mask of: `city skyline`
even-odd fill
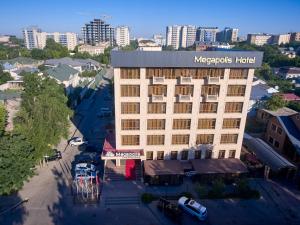
[[[20,0],[15,1],[3,2],[0,11],[0,17],[1,25],[0,34],[11,34],[21,37],[22,32],[22,28],[35,25],[48,32],[75,32],[81,35],[80,29],[84,24],[89,22],[95,18],[103,19],[114,27],[121,25],[125,25],[131,27],[131,37],[150,37],[154,34],[161,34],[165,35],[166,30],[166,26],[175,24],[182,25],[190,24],[197,26],[216,26],[222,29],[227,26],[239,28],[240,32],[240,36],[246,36],[247,33],[275,33],[273,34],[285,33],[298,30],[297,23],[300,19],[299,11],[300,7],[300,2],[294,0],[284,1],[276,1],[277,4],[268,0],[263,2],[256,0],[252,1],[245,7],[243,3],[234,0],[211,3],[200,1],[188,1],[188,10],[183,10],[182,5],[172,4],[168,1],[160,2],[154,0],[150,6],[135,0],[123,2],[118,0],[113,2],[90,0],[89,4],[85,4],[81,1],[75,0],[70,5],[70,1],[59,2],[58,0],[38,2],[33,0],[26,1],[26,5],[22,5]],[[289,12],[284,18],[280,18],[282,11],[282,2],[285,6],[284,9]]]

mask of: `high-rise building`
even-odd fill
[[[89,23],[88,23],[84,25],[86,26],[82,27],[82,31],[83,39],[85,44],[96,45],[97,43],[106,42],[110,42],[110,45],[114,45],[114,28],[100,19],[95,19]]]
[[[42,30],[36,27],[31,27],[23,29],[23,35],[26,48],[31,49],[35,48],[42,49],[46,46],[46,40],[48,39],[52,39],[56,42],[68,48],[68,50],[72,50],[77,46],[78,42],[78,37],[76,33],[66,32],[67,33],[54,32],[52,33],[42,32]]]
[[[273,40],[273,35],[269,34],[248,34],[247,37],[247,42],[250,44],[252,44],[260,46],[267,44],[272,44]]]
[[[278,45],[282,44],[286,44],[290,42],[291,36],[291,34],[287,33],[289,34],[285,34],[273,35],[273,41],[272,39],[273,44],[277,44]]]
[[[222,42],[232,43],[233,42],[237,42],[238,36],[238,29],[236,28],[225,27],[224,30],[221,31],[217,33],[217,41]]]
[[[102,160],[115,160],[117,166],[126,164],[126,159],[141,161],[144,167],[145,175],[150,174],[147,167],[149,163],[153,164],[152,176],[162,171],[173,171],[176,177],[183,173],[180,165],[176,170],[169,167],[171,163],[180,164],[180,160],[190,163],[211,163],[218,166],[220,162],[229,164],[234,163],[242,164],[239,160],[241,149],[253,77],[255,68],[260,67],[262,60],[262,52],[248,51],[215,51],[207,52],[185,51],[168,51],[158,52],[136,51],[127,52],[123,51],[112,51],[111,62],[114,72],[115,130],[108,133],[103,149]],[[200,159],[197,162],[193,159]]]
[[[153,34],[153,39],[156,44],[162,46],[166,45],[166,39],[160,34],[155,34],[154,36]]]
[[[292,34],[291,32],[291,37],[290,41],[300,41],[300,32],[293,32]]]
[[[190,46],[194,44],[196,36],[196,27],[192,25],[186,25],[182,26],[176,25],[172,25],[174,26],[168,26],[166,32],[166,34],[167,46],[171,46],[175,49],[177,49],[180,47],[185,48]]]
[[[129,45],[130,45],[130,36],[129,27],[127,26],[118,26],[115,30],[115,36],[116,44],[119,46],[123,47]]]
[[[196,36],[196,40],[202,42],[215,42],[216,40],[216,35],[219,30],[218,31],[218,27],[198,27],[197,30]]]

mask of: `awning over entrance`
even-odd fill
[[[111,133],[107,135],[104,142],[103,149],[101,157],[103,159],[140,159],[144,154],[142,149],[127,149],[123,150],[116,149],[115,138],[115,137],[114,133]]]
[[[245,165],[238,159],[233,158],[235,159],[195,159],[191,160],[191,162],[195,171],[199,174],[236,174],[247,173],[248,171]]]
[[[246,138],[244,137],[243,141],[243,145],[247,147],[247,150],[254,153],[261,162],[269,167],[274,171],[278,171],[285,168],[289,168],[296,169],[296,166],[290,162],[278,153],[264,141],[258,138]]]
[[[144,167],[145,175],[151,176],[168,175],[183,175],[184,173],[182,166],[180,161],[174,160],[147,160],[145,161],[144,162]]]

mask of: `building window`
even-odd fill
[[[121,97],[139,97],[140,95],[140,86],[138,85],[121,85]]]
[[[276,131],[276,125],[275,124],[271,124],[271,129],[274,131]]]
[[[167,96],[167,85],[149,85],[148,88],[148,95],[149,97],[153,95],[160,95]]]
[[[188,102],[175,102],[174,105],[174,113],[192,113],[192,103]]]
[[[202,85],[201,91],[201,95],[203,96],[210,95],[219,95],[220,86],[218,85]]]
[[[198,122],[198,129],[215,129],[216,121],[216,119],[199,119]]]
[[[200,150],[196,150],[194,153],[194,159],[201,159],[201,151]]]
[[[166,113],[166,103],[148,103],[148,113],[153,114],[162,114]]]
[[[164,151],[157,151],[157,160],[164,160]]]
[[[221,137],[221,144],[236,144],[238,139],[238,134],[222,134]]]
[[[196,73],[196,69],[186,68],[177,68],[175,69],[174,70],[175,76],[176,78],[181,77],[194,77]]]
[[[205,159],[211,159],[212,157],[212,150],[206,150],[205,155]]]
[[[278,127],[277,130],[278,134],[282,134],[282,128]]]
[[[193,85],[176,85],[175,88],[175,96],[180,95],[189,95],[193,96],[193,89],[194,89]]]
[[[139,130],[140,128],[140,120],[138,119],[122,119],[121,122],[121,129],[124,130]]]
[[[269,140],[269,143],[273,144],[274,139],[270,136],[268,142]]]
[[[276,148],[279,148],[279,142],[275,140],[274,145]]]
[[[225,71],[224,69],[210,68],[200,68],[198,69],[197,70],[195,76],[192,78],[197,79],[203,79],[209,77],[220,77],[222,80],[224,76],[224,71]]]
[[[162,68],[146,68],[146,79],[148,79],[154,77],[163,77],[163,73]]]
[[[225,157],[225,152],[227,151],[223,150],[219,150],[218,159],[224,159]]]
[[[177,160],[178,152],[176,151],[171,151],[171,155],[170,159],[173,160]]]
[[[196,138],[196,144],[211,144],[213,143],[214,135],[215,134],[198,134]]]
[[[228,158],[235,158],[236,150],[231,150],[230,149]]]
[[[184,145],[189,144],[189,135],[172,135],[172,144],[180,145]]]
[[[247,79],[248,77],[248,69],[230,69],[229,79]]]
[[[164,140],[165,136],[163,135],[147,135],[147,145],[164,145]]]
[[[181,160],[187,160],[188,158],[188,151],[186,150],[182,151],[181,152]]]
[[[148,119],[147,122],[147,129],[150,130],[164,130],[165,128],[165,119]]]
[[[228,85],[227,96],[243,96],[245,95],[246,85]]]
[[[202,113],[217,113],[218,103],[216,102],[201,102],[200,104],[200,108],[199,112]]]
[[[226,102],[225,107],[225,113],[242,113],[243,107],[243,102]]]
[[[233,129],[240,128],[240,123],[241,119],[239,118],[225,118],[223,121],[223,129]]]
[[[139,135],[123,135],[121,136],[122,140],[122,145],[139,145],[139,141],[140,141]]]
[[[138,68],[122,68],[120,69],[121,79],[140,79],[140,69]]]
[[[153,160],[153,151],[147,151],[146,154],[146,160]]]
[[[139,114],[140,112],[140,103],[132,102],[122,102],[121,105],[121,114]]]
[[[173,122],[173,129],[190,129],[191,123],[191,119],[174,119]]]

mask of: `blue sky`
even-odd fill
[[[69,31],[79,33],[82,26],[94,18],[101,18],[104,14],[112,17],[106,20],[114,26],[121,25],[127,25],[131,27],[132,32],[131,36],[142,37],[150,37],[155,33],[160,33],[165,34],[165,29],[166,25],[179,24],[191,24],[199,26],[217,26],[221,28],[228,26],[239,28],[241,35],[253,32],[259,32],[280,33],[294,31],[300,31],[300,0],[213,0],[215,1],[202,0],[108,0],[1,0],[0,15],[0,34],[15,34],[21,36],[21,28],[33,25],[37,25],[43,30],[51,32],[54,31]]]

